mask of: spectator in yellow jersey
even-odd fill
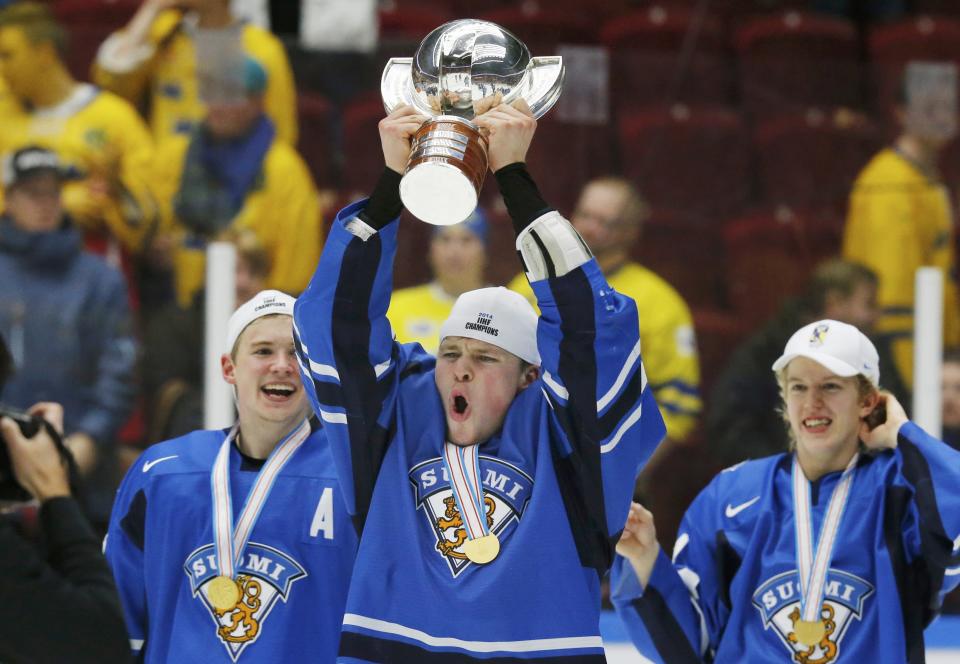
[[[449,317],[455,300],[463,293],[483,287],[486,262],[487,221],[481,209],[477,208],[464,222],[450,226],[437,226],[431,240],[428,257],[434,277],[429,283],[395,291],[392,297],[387,315],[399,343],[419,342],[427,352],[436,355],[438,350],[440,326]]]
[[[916,269],[926,266],[939,268],[944,276],[944,345],[960,346],[960,308],[956,280],[954,222],[949,193],[938,172],[937,163],[942,150],[956,135],[956,99],[943,99],[945,93],[956,93],[956,87],[939,86],[929,94],[909,95],[909,81],[907,77],[901,106],[895,112],[904,129],[893,145],[880,151],[866,166],[855,181],[850,198],[843,243],[843,257],[865,264],[879,275],[878,301],[882,312],[876,329],[878,335],[890,337],[895,366],[900,374],[912,388],[914,284]]]
[[[115,238],[130,252],[138,253],[157,224],[157,210],[146,175],[153,155],[153,145],[144,123],[134,108],[123,99],[71,78],[64,62],[67,35],[45,6],[34,2],[20,2],[0,10],[0,74],[11,99],[0,105],[0,152],[8,153],[29,145],[41,145],[57,152],[62,162],[72,167],[84,176],[82,180],[68,184],[63,190],[63,204],[69,214],[88,236],[93,233]]]
[[[650,270],[629,259],[631,249],[640,237],[642,223],[647,214],[647,206],[634,186],[626,179],[615,177],[602,177],[589,182],[582,191],[570,221],[593,252],[610,285],[618,292],[634,299],[642,313],[639,322],[640,341],[647,375],[667,427],[667,439],[680,442],[687,437],[695,426],[701,410],[699,391],[699,367],[691,315],[688,306],[674,288]],[[533,301],[533,295],[525,277],[521,273],[508,286]]]
[[[295,295],[307,285],[320,254],[322,234],[318,195],[306,165],[296,150],[276,136],[273,125],[263,108],[267,79],[266,72],[254,59],[240,54],[235,61],[224,60],[220,71],[204,78],[202,89],[209,112],[207,118],[190,135],[174,137],[159,146],[153,177],[164,218],[162,244],[170,247],[177,301],[181,307],[188,307],[195,293],[203,286],[205,273],[205,252],[207,241],[229,228],[253,230],[270,257],[271,268],[265,286]]]
[[[268,86],[264,95],[266,112],[275,125],[278,138],[294,146],[297,140],[296,95],[292,72],[282,43],[268,31],[236,19],[230,9],[230,0],[144,0],[142,6],[124,29],[110,36],[101,46],[92,72],[93,82],[136,103],[147,103],[149,124],[157,143],[176,134],[186,134],[205,118],[206,112],[199,88],[204,67],[230,51],[241,51],[257,61],[268,73]]]

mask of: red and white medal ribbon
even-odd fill
[[[469,540],[479,539],[490,533],[486,518],[483,493],[480,478],[478,444],[463,447],[447,442],[444,447],[444,460],[450,479],[451,487]]]
[[[847,465],[840,480],[833,490],[815,548],[813,542],[810,484],[803,472],[795,455],[792,470],[792,479],[796,542],[796,554],[800,583],[801,605],[801,620],[812,622],[820,620],[824,589],[840,524],[855,475],[860,453],[856,453]]]
[[[277,445],[259,472],[256,480],[247,497],[235,527],[233,521],[229,466],[230,449],[237,434],[239,425],[234,426],[220,448],[211,473],[211,485],[213,501],[213,535],[218,568],[220,575],[233,579],[248,540],[277,477],[282,469],[309,436],[311,431],[309,421],[305,419],[299,426]]]

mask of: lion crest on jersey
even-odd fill
[[[800,585],[798,572],[794,571],[783,573],[768,580],[759,587],[753,595],[753,603],[761,615],[765,629],[772,629],[790,653],[795,664],[827,664],[837,661],[840,654],[842,639],[853,622],[861,620],[865,600],[873,594],[874,588],[870,583],[852,574],[831,568],[827,576],[821,613],[825,628],[824,635],[820,642],[812,646],[807,646],[801,643],[794,632],[794,625],[800,618]]]
[[[442,557],[447,564],[453,576],[457,577],[470,563],[461,547],[468,537],[450,483],[450,479],[442,458],[438,457],[420,463],[413,467],[409,474],[418,508],[424,513],[426,525],[437,541],[433,551]],[[513,465],[492,457],[480,455],[479,460],[481,482],[483,486],[485,517],[490,531],[498,536],[502,545],[523,514],[532,491],[533,481],[531,477]]]
[[[189,555],[184,565],[184,570],[190,580],[193,595],[201,600],[209,611],[216,626],[216,633],[234,662],[245,648],[257,640],[268,615],[279,598],[286,602],[293,583],[307,575],[303,567],[290,557],[274,548],[253,542],[248,542],[237,570],[236,580],[241,590],[241,598],[233,608],[222,611],[215,608],[208,598],[207,584],[218,575],[215,547],[212,543],[196,550]]]

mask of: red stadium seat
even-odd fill
[[[108,28],[112,30],[121,28],[130,20],[142,3],[141,0],[56,0],[50,4],[54,14],[61,23],[70,30],[78,26],[95,26]]]
[[[696,336],[701,379],[700,384],[700,394],[708,400],[713,383],[728,362],[733,351],[753,330],[754,326],[737,313],[714,308],[699,308],[693,307],[692,312]]]
[[[566,12],[550,8],[542,9],[538,6],[527,7],[521,6],[492,10],[480,13],[477,18],[493,22],[509,30],[527,45],[532,56],[543,56],[556,55],[559,44],[592,44],[596,42],[596,21],[578,12]]]
[[[805,113],[794,113],[771,117],[760,124],[754,132],[754,144],[757,157],[759,183],[763,200],[771,204],[784,203],[791,206],[805,207],[838,204],[846,200],[853,182],[860,170],[882,145],[880,130],[864,116],[846,110],[826,111],[819,109],[810,109]]]
[[[331,188],[334,183],[332,162],[333,154],[333,147],[331,139],[331,116],[332,108],[330,102],[320,94],[300,91],[297,99],[299,122],[299,135],[298,150],[308,165],[317,187],[321,189]]]
[[[618,17],[605,24],[600,32],[600,40],[610,51],[611,96],[615,108],[627,103],[637,105],[670,103],[676,101],[698,104],[707,103],[727,103],[732,99],[733,81],[733,66],[722,23],[719,19],[709,16],[702,18],[694,10],[669,8],[655,5],[646,10]]]
[[[752,181],[750,140],[739,115],[734,111],[720,107],[690,107],[676,105],[670,108],[651,108],[624,115],[619,120],[621,171],[625,176],[634,181],[654,207],[701,215],[705,221],[736,214],[750,198]]]
[[[913,0],[911,4],[913,11],[919,14],[960,17],[960,4],[953,0]]]
[[[367,195],[376,183],[383,168],[383,160],[377,124],[386,115],[380,95],[376,92],[356,99],[346,106],[343,113],[342,135],[343,139],[343,162],[341,172],[341,186],[350,195],[357,193]]]
[[[818,257],[814,253],[810,237],[816,233],[804,216],[785,207],[769,212],[756,212],[727,222],[723,228],[723,241],[726,254],[726,280],[729,300],[733,308],[744,321],[757,325],[774,314],[785,298],[799,294],[805,286],[810,272]]]
[[[960,63],[960,20],[928,16],[924,15],[890,24],[873,26],[869,35],[869,50],[872,63],[872,75],[877,109],[882,112],[889,122],[893,123],[893,109],[896,104],[905,65],[911,61],[943,61]]]
[[[82,24],[69,27],[69,40],[67,57],[65,62],[70,72],[77,80],[86,81],[90,79],[90,71],[101,44],[114,30],[111,26],[86,25]]]
[[[654,210],[649,219],[644,222],[639,242],[634,247],[632,253],[634,259],[663,278],[681,294],[691,308],[717,308],[723,305],[725,298],[723,287],[724,269],[720,225],[705,225],[678,213],[662,210]]]
[[[862,78],[856,29],[851,22],[837,18],[792,11],[746,19],[736,30],[734,41],[740,62],[740,87],[745,108],[754,115],[784,110],[799,110],[811,106],[837,106],[860,107]]]
[[[612,131],[608,125],[592,125],[560,121],[556,108],[539,120],[536,134],[527,156],[528,167],[546,201],[566,215],[570,216],[580,190],[587,181],[594,177],[611,172],[614,159]],[[499,196],[493,176],[488,173],[486,192]]]
[[[380,33],[377,54],[378,60],[384,60],[390,57],[412,57],[423,38],[434,29],[455,18],[453,12],[437,7],[422,7],[418,4],[409,6],[387,5],[379,9],[379,25]]]

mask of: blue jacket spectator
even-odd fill
[[[136,351],[126,286],[122,274],[96,256],[83,252],[80,233],[63,213],[60,204],[60,187],[64,176],[55,155],[41,148],[24,148],[7,158],[2,168],[6,208],[0,219],[0,333],[8,340],[15,372],[0,395],[0,400],[19,409],[41,401],[55,401],[64,405],[66,442],[87,480],[90,517],[102,523],[108,515],[114,488],[112,471],[114,438],[130,412],[135,399],[134,374]]]

